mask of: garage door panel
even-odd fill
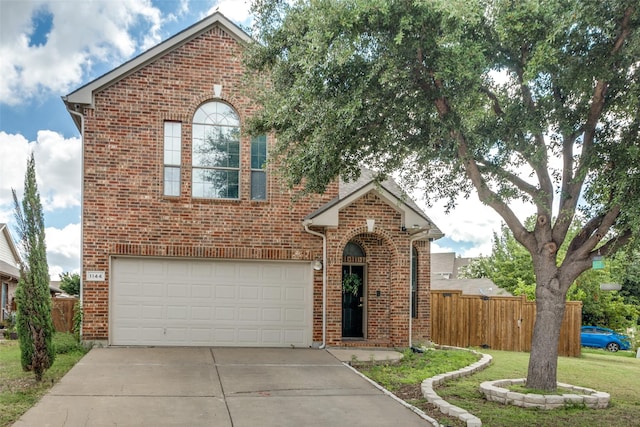
[[[118,287],[114,290],[116,296],[135,296],[142,295],[142,290],[143,284],[136,282],[125,282],[120,282]],[[137,274],[136,272],[132,274]]]
[[[309,263],[291,262],[249,262],[115,258],[112,263],[111,302],[111,343],[117,345],[189,345],[212,346],[309,346],[311,342],[311,286],[311,269]]]
[[[259,308],[255,307],[242,307],[238,309],[238,321],[248,321],[252,323],[256,322],[260,319]]]
[[[229,307],[221,307],[215,309],[215,320],[218,321],[233,321],[235,316],[235,308]]]
[[[264,308],[262,311],[262,320],[265,322],[281,322],[282,320],[282,310],[278,308]]]
[[[297,303],[304,301],[305,297],[305,289],[295,288],[289,287],[284,289],[284,299],[286,302]]]
[[[184,283],[172,283],[167,285],[167,296],[176,298],[183,297],[189,297],[189,285]]]
[[[143,304],[141,307],[141,320],[152,320],[154,321],[163,319],[163,307],[160,305],[147,305]]]
[[[293,323],[301,322],[304,320],[304,316],[305,314],[304,310],[296,309],[285,309],[285,320],[288,322],[295,322]]]
[[[240,285],[238,289],[238,295],[240,299],[244,301],[251,300],[260,300],[260,289],[256,286],[244,286]]]
[[[201,284],[194,284],[191,286],[192,296],[192,297],[197,298],[209,299],[212,295],[212,287],[211,285]]]
[[[236,294],[236,287],[232,285],[216,285],[215,288],[215,298],[218,299],[234,299]]]
[[[282,288],[280,287],[270,286],[266,286],[262,288],[262,300],[280,300],[282,297]]]
[[[212,320],[212,308],[210,307],[203,307],[193,306],[195,307],[191,307],[191,319],[194,320],[205,320],[209,321]]]

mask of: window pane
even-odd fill
[[[251,171],[251,198],[254,200],[266,200],[266,173],[263,171]]]
[[[180,179],[181,151],[181,122],[164,122],[164,145],[163,149],[165,166],[163,174],[164,190],[164,194],[168,196],[179,196],[181,183]]]
[[[164,167],[164,194],[168,196],[180,196],[180,167]]]
[[[165,122],[164,127],[164,164],[169,165],[181,165],[181,123],[177,122]]]
[[[193,165],[204,167],[225,167],[238,168],[240,157],[240,146],[239,142],[240,132],[239,128],[232,128],[216,126],[194,126],[193,153]],[[200,133],[197,138],[195,134],[196,131]]]
[[[192,193],[194,197],[211,198],[229,198],[233,199],[238,198],[239,190],[239,172],[232,170],[196,169],[194,168],[192,174],[193,179],[192,186]]]
[[[264,167],[266,160],[267,147],[266,142],[266,135],[261,135],[263,136],[254,137],[251,142],[251,169],[264,169]]]
[[[343,257],[364,257],[366,256],[364,250],[357,244],[353,242],[348,242],[343,251]]]
[[[238,116],[234,109],[228,105],[220,102],[211,102],[201,106],[196,112],[193,119],[194,124],[207,124],[212,125],[219,124],[240,127],[240,121]]]
[[[240,125],[239,116],[231,106],[220,102],[211,102],[202,105],[194,114],[192,134],[192,163],[193,167],[192,178],[193,188],[192,193],[194,197],[210,198],[239,198],[240,139]]]

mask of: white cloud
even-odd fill
[[[435,203],[429,208],[425,208],[421,195],[416,192],[413,196],[414,200],[420,205],[446,237],[456,243],[464,244],[464,246],[473,245],[469,248],[456,250],[452,245],[445,247],[440,247],[437,240],[432,245],[432,252],[454,252],[463,257],[476,257],[482,255],[486,256],[491,254],[493,233],[501,230],[502,218],[491,208],[481,203],[474,191],[468,199],[461,196],[457,198],[455,208],[445,214],[445,201]],[[534,212],[533,207],[518,201],[514,201],[509,205],[518,218],[523,221]]]
[[[45,212],[80,205],[81,177],[81,143],[79,138],[72,138],[66,139],[56,132],[43,130],[38,132],[36,142],[30,142],[23,136],[19,134],[10,134],[0,131],[0,158],[3,162],[3,166],[0,172],[0,219],[8,217],[7,212],[13,210],[12,187],[21,196],[23,192],[25,171],[28,158],[32,150],[35,158],[38,189]]]
[[[14,224],[14,207],[11,190],[15,189],[20,201],[22,197],[27,160],[33,150],[36,163],[36,172],[38,188],[46,218],[47,212],[53,213],[58,209],[62,209],[80,206],[81,170],[81,144],[78,138],[65,139],[62,135],[51,131],[39,131],[35,142],[30,142],[20,134],[10,134],[0,131],[0,158],[3,162],[3,166],[0,170],[0,222]],[[80,262],[80,225],[72,222],[61,229],[51,227],[45,228],[48,260],[52,279],[58,281],[58,273],[79,270]]]
[[[2,0],[0,4],[0,55],[3,59],[0,63],[0,102],[10,105],[15,105],[47,92],[64,93],[81,84],[96,62],[117,65],[137,52],[157,44],[161,38],[162,17],[160,10],[152,6],[150,0],[139,0],[55,1],[24,1]],[[31,19],[35,13],[50,13],[53,17],[52,26],[45,43],[37,46],[28,43],[35,30]]]
[[[249,11],[250,7],[250,2],[247,0],[220,0],[214,3],[215,4],[200,17],[203,18],[217,11],[223,14],[227,18],[236,23],[244,25],[248,24],[250,17]]]
[[[80,268],[80,254],[81,228],[80,224],[68,224],[63,229],[59,229],[52,227],[48,227],[45,229],[47,253],[47,259],[49,267],[49,272],[52,280],[59,280],[59,274],[63,272],[79,272]]]

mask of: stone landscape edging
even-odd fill
[[[439,349],[450,349],[470,351],[471,353],[482,356],[480,360],[464,368],[431,377],[422,381],[421,386],[423,397],[430,403],[434,405],[439,409],[441,413],[457,418],[466,423],[467,427],[478,427],[482,426],[481,420],[476,416],[463,409],[451,404],[440,398],[433,388],[443,383],[448,380],[469,376],[484,369],[491,364],[493,358],[490,355],[481,353],[474,350],[457,347],[447,346],[435,346]]]
[[[593,409],[603,409],[608,407],[610,398],[610,394],[605,392],[599,392],[595,390],[563,383],[557,383],[557,387],[580,393],[581,394],[567,393],[560,395],[554,395],[528,394],[511,391],[500,386],[521,385],[526,384],[526,378],[508,379],[481,382],[480,390],[485,396],[487,400],[499,403],[512,405],[527,408],[537,408],[547,410],[570,406],[581,405]]]

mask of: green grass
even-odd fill
[[[611,397],[609,408],[597,410],[580,407],[552,410],[526,409],[487,401],[479,391],[479,385],[483,381],[526,377],[529,357],[529,353],[522,353],[486,350],[478,350],[493,356],[493,362],[490,367],[472,376],[447,382],[435,391],[449,403],[460,407],[479,417],[485,427],[522,426],[551,427],[627,426],[640,425],[640,359],[636,359],[634,351],[613,353],[597,350],[584,349],[581,358],[560,357],[558,361],[558,381],[610,393]],[[405,354],[407,358],[397,363],[383,366],[356,366],[360,371],[393,392],[401,391],[403,384],[410,382],[418,384],[425,378],[444,372],[454,370],[472,363],[475,359],[468,361],[457,354],[469,352],[450,350],[440,350],[426,353],[428,360],[418,362],[420,355]],[[430,406],[416,398],[410,403],[426,409]],[[465,425],[455,420],[439,419],[448,425]],[[431,416],[439,420],[438,414],[432,412]]]
[[[481,381],[526,377],[529,353],[522,353],[482,350],[494,357],[493,363],[489,368],[470,377],[450,382],[436,390],[441,397],[453,404],[467,410],[480,418],[485,426],[491,427],[528,425],[544,427],[571,426],[625,426],[638,425],[640,418],[640,395],[638,391],[640,374],[640,359],[629,358],[619,353],[585,351],[580,358],[560,357],[558,361],[558,381],[610,393],[611,399],[609,408],[599,410],[576,407],[549,411],[519,408],[485,401],[478,388]]]
[[[429,377],[461,368],[470,365],[478,360],[477,356],[469,352],[456,350],[428,351],[424,353],[414,353],[410,350],[403,352],[404,356],[400,363],[385,364],[355,364],[354,367],[362,372],[370,378],[390,391],[394,391],[403,385],[419,383],[424,379]]]
[[[72,335],[56,333],[53,339],[57,354],[53,366],[45,372],[43,379],[40,383],[36,383],[33,372],[24,372],[21,367],[19,342],[15,340],[6,340],[0,341],[0,426],[6,427],[12,424],[31,407],[61,378],[84,356],[86,350],[76,343]]]

